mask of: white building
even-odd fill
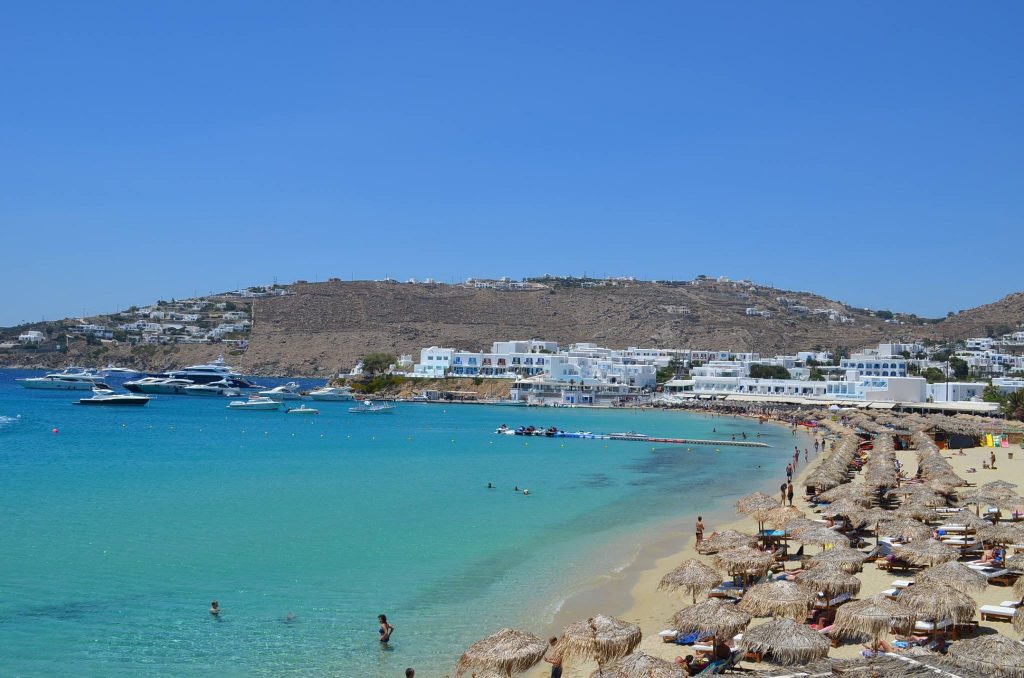
[[[940,382],[928,384],[927,391],[928,400],[932,402],[958,402],[974,400],[980,400],[987,384],[979,382]]]
[[[867,353],[853,354],[850,358],[845,358],[840,361],[840,367],[848,372],[857,372],[852,376],[871,377],[907,377],[907,370],[906,359],[899,357],[884,357]]]
[[[45,335],[40,331],[34,330],[30,330],[23,333],[18,336],[18,341],[23,344],[37,344],[43,342],[45,339]]]

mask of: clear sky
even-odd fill
[[[722,275],[821,293],[856,305],[940,315],[1024,289],[1024,41],[1024,2],[380,2],[75,2],[0,4],[0,284],[0,324],[114,310],[133,304],[277,280],[430,276],[441,280],[543,274],[634,275],[645,279]]]

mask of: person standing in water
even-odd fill
[[[386,615],[381,614],[378,615],[379,627],[379,633],[380,637],[379,640],[382,645],[387,645],[394,630],[394,627],[388,623]]]
[[[212,600],[209,611],[211,615],[215,617],[219,617],[220,612],[219,603],[217,600]]]
[[[705,527],[702,521],[702,516],[698,516],[695,527],[696,531],[696,543],[698,546],[702,543]]]

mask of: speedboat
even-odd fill
[[[287,384],[281,385],[270,389],[259,391],[259,395],[279,401],[288,400],[295,400],[304,399],[303,395],[299,393],[299,385],[295,382],[288,382]]]
[[[49,373],[41,377],[24,378],[16,380],[25,388],[34,389],[67,390],[91,390],[95,387],[100,387],[105,389],[110,388],[101,381],[101,375],[76,367],[70,367],[60,372]]]
[[[309,397],[314,400],[319,401],[351,401],[355,400],[353,393],[352,388],[347,386],[339,387],[324,386],[310,392]]]
[[[110,375],[111,374],[135,374],[140,371],[134,369],[115,366],[113,363],[109,363],[104,369],[103,367],[102,373]]]
[[[349,413],[392,413],[396,408],[393,404],[379,402],[374,404],[372,401],[367,400],[359,405],[349,408]]]
[[[319,414],[319,410],[312,408],[307,407],[303,404],[296,408],[287,408],[285,411],[286,414],[295,414],[299,415],[304,414],[310,414],[315,415]]]
[[[165,394],[186,394],[186,388],[193,385],[193,382],[186,379],[179,379],[164,377],[154,377],[150,376],[136,380],[124,382],[124,387],[130,391],[138,393]]]
[[[226,406],[231,409],[246,410],[256,410],[260,411],[277,410],[281,407],[281,402],[273,399],[261,396],[251,396],[247,401],[232,401]]]
[[[78,405],[132,406],[141,406],[145,405],[150,401],[150,397],[127,394],[119,394],[109,389],[97,388],[93,390],[94,395],[89,398],[83,398],[78,401]]]
[[[241,395],[241,389],[233,386],[226,380],[221,380],[203,384],[193,384],[184,388],[184,392],[189,395],[206,396],[220,396],[237,397]]]

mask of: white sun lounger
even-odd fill
[[[1016,613],[1017,609],[1012,607],[1008,607],[991,605],[984,605],[979,608],[982,621],[990,620],[999,621],[1011,621]]]
[[[950,619],[945,619],[938,623],[923,621],[919,621],[915,623],[914,630],[919,631],[926,632],[945,629],[953,626],[953,621]]]

